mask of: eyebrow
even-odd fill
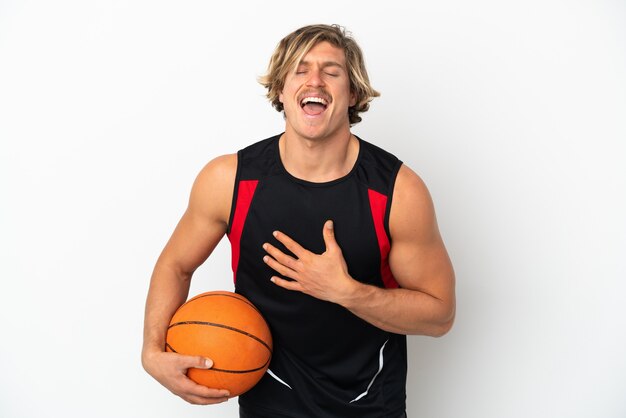
[[[337,67],[343,69],[341,70],[345,70],[344,66],[341,64],[337,62],[333,61],[324,61],[321,66],[322,68],[333,67]],[[297,65],[297,67],[304,66],[308,67],[312,64],[309,61],[303,60]]]

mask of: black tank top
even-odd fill
[[[406,361],[406,337],[384,331],[362,320],[341,306],[278,287],[268,280],[276,273],[261,260],[265,254],[261,244],[268,242],[289,253],[271,234],[276,230],[284,232],[305,248],[319,254],[325,250],[322,229],[326,220],[334,220],[336,240],[341,248],[351,276],[359,281],[379,287],[398,287],[387,264],[390,246],[388,220],[394,183],[401,163],[396,157],[359,138],[359,154],[353,169],[344,177],[325,183],[314,183],[295,178],[286,171],[279,156],[278,135],[252,145],[238,152],[238,165],[228,235],[232,248],[232,261],[236,291],[249,299],[262,313],[270,326],[274,341],[274,351],[269,370],[254,388],[238,398],[241,408],[257,416],[280,417],[345,417],[376,418],[401,416],[405,409]]]

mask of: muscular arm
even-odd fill
[[[342,305],[361,318],[382,329],[395,333],[440,336],[446,333],[453,323],[455,311],[454,278],[453,269],[437,227],[433,205],[427,189],[419,177],[406,166],[402,166],[396,180],[390,217],[391,249],[389,256],[391,270],[401,289],[386,289],[364,284],[350,277],[341,250],[335,240],[332,222],[326,222],[323,233],[327,251],[320,255],[309,252],[283,233],[276,232],[275,237],[297,256],[292,258],[268,243],[264,245],[269,255],[263,259],[271,268],[294,281],[284,280],[277,276],[273,277],[272,281],[283,288],[303,292],[315,297]]]
[[[419,177],[406,166],[402,166],[396,182],[390,216],[391,249],[389,257],[390,266],[395,279],[400,284],[401,289],[383,289],[353,281],[354,288],[340,303],[357,315],[380,328],[396,333],[441,336],[451,328],[454,319],[455,309],[454,272],[437,226],[433,204],[427,189]]]
[[[211,391],[192,382],[184,376],[188,367],[210,367],[211,363],[205,364],[206,359],[198,358],[188,358],[164,352],[165,339],[169,322],[175,311],[187,298],[191,279],[194,272],[208,257],[226,232],[231,203],[236,167],[236,155],[228,155],[213,160],[201,171],[194,183],[187,208],[155,265],[146,302],[142,359],[144,367],[152,376],[173,392],[193,403],[212,403],[218,397],[224,398],[225,391]]]

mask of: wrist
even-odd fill
[[[164,349],[160,346],[156,344],[144,344],[141,354],[142,365],[146,368],[152,362],[155,357],[164,352]]]
[[[354,309],[362,305],[364,300],[367,300],[369,294],[371,286],[362,283],[350,277],[340,299],[337,303],[347,309],[352,311]]]

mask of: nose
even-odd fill
[[[307,85],[312,87],[316,87],[323,86],[324,82],[322,77],[322,73],[321,69],[317,68],[313,68],[309,73],[310,75],[307,81]]]

